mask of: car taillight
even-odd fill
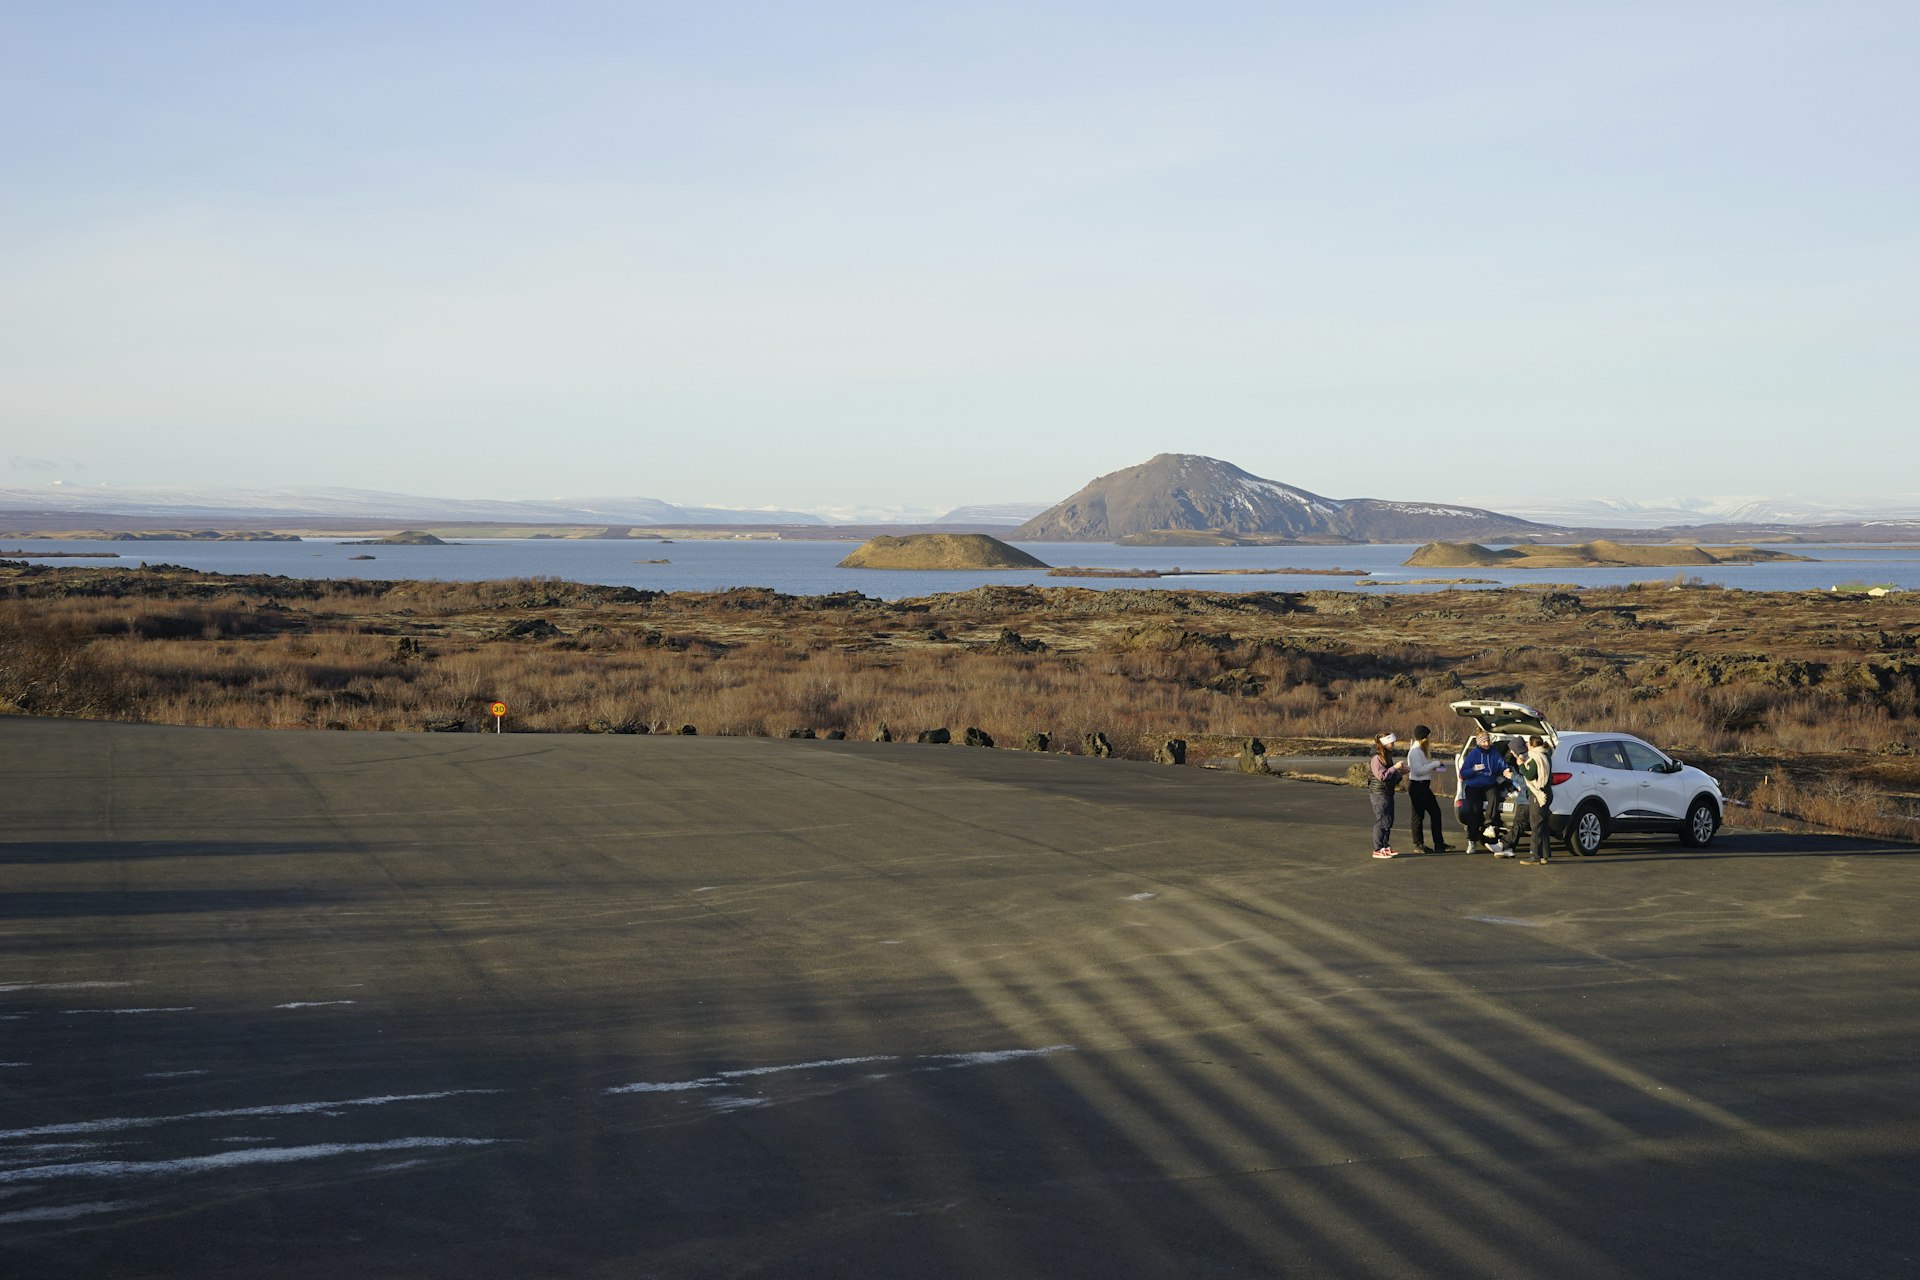
[[[1558,786],[1564,784],[1569,781],[1573,775],[1569,772],[1554,772],[1550,774],[1550,785]]]

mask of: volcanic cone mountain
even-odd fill
[[[1246,472],[1233,464],[1197,455],[1161,454],[1145,463],[1099,477],[1078,492],[1020,526],[1008,536],[1013,541],[1108,541],[1165,530],[1208,531],[1232,537],[1368,542],[1507,541],[1556,532],[1556,528],[1481,509],[1456,505],[1367,499],[1333,499]]]

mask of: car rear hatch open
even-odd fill
[[[1557,745],[1557,735],[1552,725],[1535,709],[1517,702],[1479,699],[1466,699],[1449,704],[1456,715],[1472,719],[1480,730],[1494,736],[1519,737],[1539,735],[1551,746]]]

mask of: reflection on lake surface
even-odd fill
[[[1847,582],[1883,583],[1920,591],[1920,548],[1805,545],[1779,547],[1812,560],[1754,565],[1527,570],[1405,568],[1414,545],[1178,548],[1121,547],[1108,543],[1023,543],[1018,546],[1050,564],[1113,569],[1363,569],[1369,576],[1274,575],[1188,576],[1152,579],[1051,577],[1041,570],[973,571],[883,571],[835,567],[857,542],[746,540],[630,540],[478,539],[445,546],[355,546],[332,540],[293,542],[108,542],[4,538],[0,552],[117,552],[118,559],[45,559],[37,563],[107,569],[164,563],[217,572],[274,574],[303,578],[478,580],[535,576],[667,591],[707,591],[760,586],[799,596],[854,591],[881,599],[964,590],[983,584],[1073,586],[1107,589],[1167,588],[1230,591],[1340,589],[1427,591],[1443,587],[1405,585],[1410,579],[1475,578],[1501,585],[1569,584],[1582,587],[1693,580],[1758,591],[1820,590]]]

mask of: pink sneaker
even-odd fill
[[[1389,848],[1381,848],[1374,851],[1372,856],[1377,859],[1387,859],[1399,856],[1395,851]]]

